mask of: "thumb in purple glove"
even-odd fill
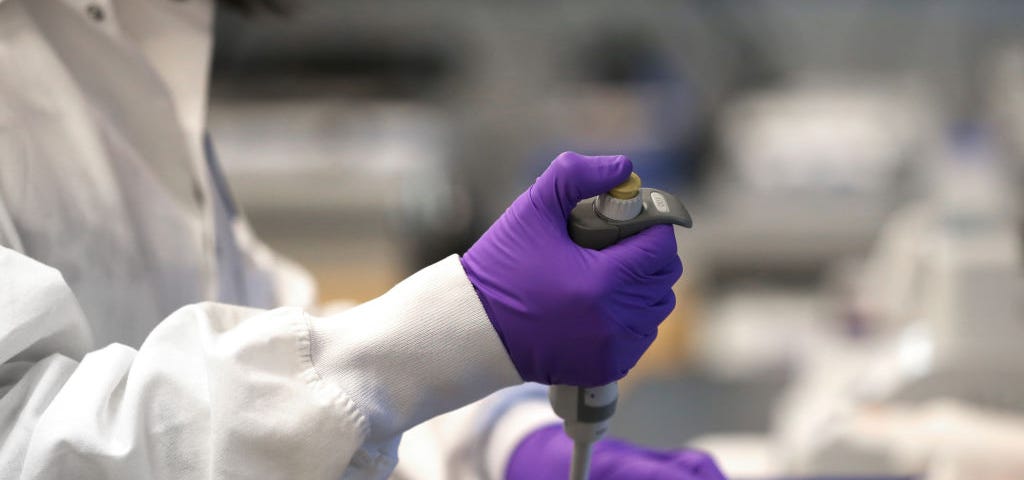
[[[594,446],[589,479],[598,480],[608,479],[623,480],[641,479],[646,480],[726,480],[710,455],[694,450],[654,450],[616,439],[605,439],[597,442]],[[506,480],[560,480],[568,478],[573,447],[573,442],[564,432],[561,426],[556,424],[539,429],[526,437],[514,451],[506,470]]]
[[[462,264],[522,380],[550,384],[598,386],[620,379],[631,369],[655,338],[658,326],[676,305],[672,287],[682,273],[672,226],[657,225],[600,251],[579,247],[569,237],[566,223],[570,210],[581,200],[607,191],[625,180],[633,168],[626,156],[587,157],[568,151],[560,155],[526,192],[519,197],[462,258]]]

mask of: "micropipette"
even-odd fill
[[[628,179],[608,192],[582,201],[571,211],[569,222],[569,233],[573,241],[583,247],[599,250],[611,245],[624,238],[657,224],[674,224],[689,228],[693,223],[684,205],[674,196],[662,190],[641,187],[641,178],[632,172]],[[555,413],[564,420],[565,432],[575,442],[569,480],[585,480],[588,475],[593,444],[607,433],[610,420],[615,411],[618,398],[618,385],[614,383],[595,387],[581,387],[565,385],[552,385],[549,390],[549,399]]]

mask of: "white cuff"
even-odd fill
[[[422,421],[470,403],[499,389],[522,382],[455,254],[405,279],[382,296],[332,317],[311,319],[312,355],[314,367],[321,376],[338,384],[351,398],[371,424],[368,443],[386,442]]]

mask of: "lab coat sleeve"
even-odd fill
[[[457,257],[453,255],[413,275],[382,296],[333,316],[312,319],[312,358],[318,374],[343,387],[370,422],[367,444],[384,445],[397,441],[402,432],[423,421],[475,401],[490,393],[521,381]]]
[[[64,479],[123,478],[284,478],[383,478],[393,469],[399,432],[421,420],[470,402],[500,387],[519,381],[493,330],[475,314],[471,289],[456,258],[447,260],[415,274],[378,299],[335,318],[316,319],[293,307],[268,311],[210,303],[187,306],[168,316],[136,351],[118,344],[92,351],[86,321],[59,272],[13,251],[0,247],[0,419],[0,478]],[[391,325],[387,328],[357,328],[367,324]],[[360,360],[380,361],[379,365],[357,365]]]

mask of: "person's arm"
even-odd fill
[[[525,379],[547,383],[598,384],[622,378],[654,338],[657,326],[674,304],[670,288],[681,272],[671,230],[655,227],[600,252],[579,248],[568,237],[564,225],[571,204],[619,184],[632,167],[624,157],[585,157],[566,152],[538,179],[461,259],[453,256],[421,271],[378,298],[331,318],[313,318],[296,307],[266,311],[210,303],[185,307],[161,322],[138,351],[115,345],[87,354],[86,323],[58,272],[7,249],[0,254],[0,332],[0,414],[16,427],[2,432],[3,477],[45,478],[195,478],[336,478],[344,471],[349,478],[379,478],[391,471],[401,433],[416,424]]]
[[[343,472],[375,478],[391,471],[399,433],[424,419],[458,407],[519,380],[456,258],[452,257],[414,275],[383,296],[333,318],[315,318],[294,307],[268,311],[208,303],[184,307],[166,318],[137,351],[117,344],[90,351],[87,324],[70,290],[57,271],[9,249],[0,248],[0,422],[0,478],[338,478]]]

